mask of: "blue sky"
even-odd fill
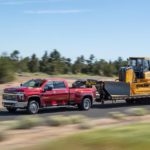
[[[103,58],[109,60],[113,60],[120,56],[124,58],[131,56],[150,56],[150,0],[0,0],[0,53],[5,52],[9,53],[15,49],[20,50],[22,56],[29,56],[35,52],[40,58],[46,50],[50,51],[57,48],[65,57],[69,57],[73,59],[80,55],[87,57],[91,54],[93,54],[99,59]]]

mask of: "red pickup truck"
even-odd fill
[[[54,106],[62,106],[73,105],[77,105],[80,110],[89,110],[91,107],[96,97],[96,90],[93,88],[89,88],[81,87],[79,88],[69,87],[67,82],[63,79],[56,79],[53,78],[49,79],[34,79],[30,80],[25,83],[21,84],[21,86],[17,87],[8,88],[4,89],[3,95],[3,99],[2,103],[5,108],[10,112],[14,112],[18,109],[27,109],[30,114],[34,114],[38,113],[39,109],[44,108],[46,108]]]

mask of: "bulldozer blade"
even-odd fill
[[[130,96],[130,84],[122,82],[109,81],[105,81],[104,84],[104,89],[109,95],[110,96],[113,98],[113,97],[124,96]]]

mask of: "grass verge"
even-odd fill
[[[43,119],[39,117],[23,117],[19,119],[13,124],[14,125],[10,128],[13,129],[29,129],[33,127],[42,125]]]
[[[89,119],[84,116],[80,115],[68,116],[58,115],[56,116],[51,116],[46,119],[46,125],[51,126],[61,126],[71,124],[77,124],[85,122],[85,121]]]
[[[140,124],[136,124],[125,126],[116,127],[104,129],[96,129],[86,132],[78,134],[64,138],[58,139],[52,142],[48,142],[44,144],[29,148],[29,150],[42,150],[40,149],[49,150],[49,149],[62,150],[110,150],[149,150],[150,144],[150,133],[149,126],[150,128],[150,123],[138,123]]]

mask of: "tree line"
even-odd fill
[[[25,72],[32,72],[30,73],[41,72],[46,73],[50,75],[65,74],[79,74],[79,73],[91,75],[109,76],[110,77],[118,75],[119,67],[127,65],[127,61],[123,60],[120,56],[117,60],[111,61],[107,61],[103,59],[98,59],[92,54],[87,58],[86,58],[82,55],[76,58],[76,59],[73,63],[70,58],[67,58],[61,55],[61,54],[58,50],[55,49],[51,52],[45,51],[43,55],[40,59],[34,53],[32,56],[28,57],[24,57],[20,56],[20,52],[18,50],[14,50],[11,54],[1,54],[0,59],[0,83],[11,81],[14,79],[14,75],[17,71],[18,73]]]

